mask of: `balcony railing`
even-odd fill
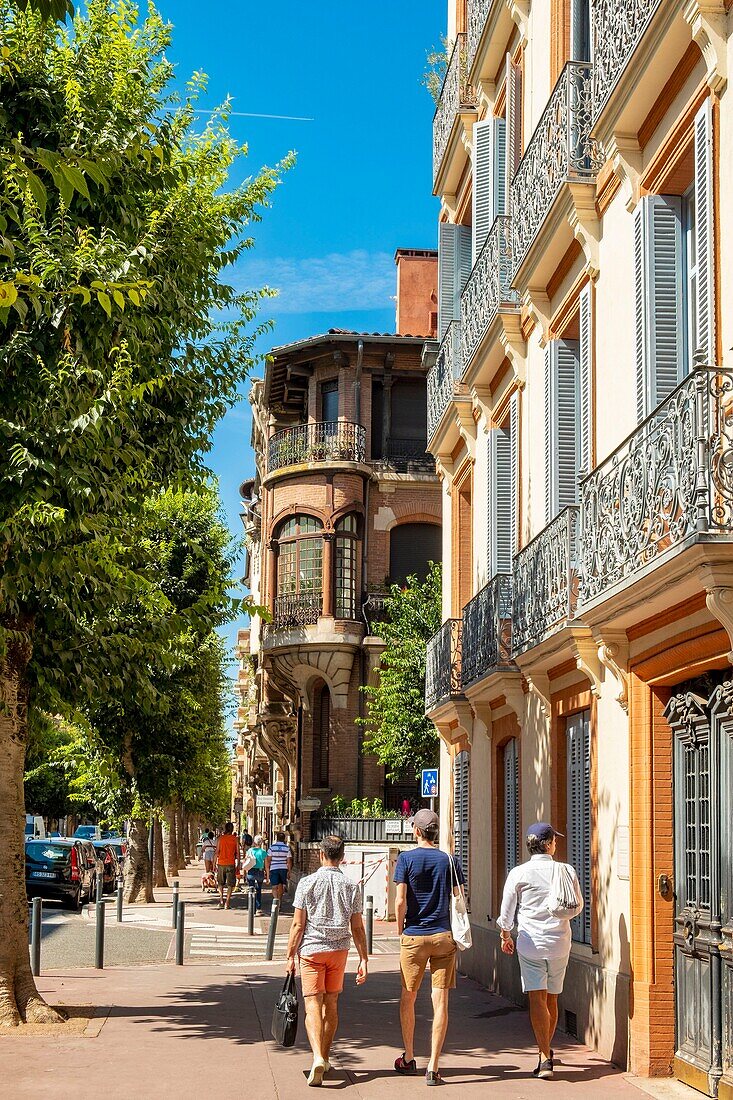
[[[616,585],[640,573],[689,539],[702,535],[733,533],[733,371],[699,365],[677,388],[581,485],[581,605],[589,604]]]
[[[467,73],[471,71],[476,55],[478,47],[492,4],[495,0],[468,0],[467,9],[467,44],[466,51],[467,55],[466,66]]]
[[[275,434],[268,442],[268,474],[287,467],[314,462],[350,461],[363,463],[365,459],[365,427],[352,422],[340,421],[302,424],[285,429]]]
[[[511,288],[511,222],[508,217],[498,216],[495,221],[476,261],[461,298],[461,347],[462,369],[465,370],[501,307],[517,308],[518,300],[516,291]]]
[[[580,62],[568,62],[562,72],[526,149],[511,185],[510,212],[512,216],[512,264],[514,273],[522,263],[564,184],[568,182],[588,182],[593,180],[602,163],[598,147],[589,134],[593,113],[592,65]]]
[[[461,358],[460,321],[451,321],[441,342],[435,364],[427,374],[427,428],[428,440],[432,437],[446,410],[453,399],[456,382],[462,373]]]
[[[592,0],[592,35],[594,44],[593,97],[593,119],[597,118],[644,34],[654,14],[661,4],[661,0]]]
[[[427,714],[452,697],[461,695],[461,647],[462,619],[448,619],[427,643],[425,694],[425,707]]]
[[[462,33],[457,35],[441,88],[433,123],[433,179],[437,180],[448,145],[455,120],[462,105],[474,107],[473,92],[467,82],[466,59],[466,35]]]
[[[577,562],[579,511],[577,505],[566,508],[515,557],[513,569],[513,627],[512,654],[516,656],[535,646],[575,616],[579,586]]]
[[[410,439],[391,437],[388,441],[383,463],[391,467],[398,472],[407,472],[411,470],[423,473],[435,473],[435,458],[426,451],[426,440],[421,441]]]
[[[369,634],[378,635],[380,624],[385,620],[387,601],[390,597],[390,593],[386,590],[375,590],[367,593],[362,604],[362,612]]]
[[[462,685],[464,689],[494,670],[511,665],[512,599],[512,579],[510,574],[498,574],[463,608],[462,647]]]
[[[296,627],[315,624],[322,613],[323,596],[321,590],[312,589],[304,592],[281,595],[275,598],[274,604],[273,627],[278,628]]]

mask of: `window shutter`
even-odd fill
[[[520,488],[519,483],[519,448],[520,444],[519,429],[519,392],[515,391],[510,398],[510,416],[509,420],[510,442],[510,541],[510,559],[516,554],[518,546],[517,535],[519,523]],[[512,560],[510,560],[509,571],[511,572]]]
[[[440,222],[439,229],[438,297],[439,323],[438,327],[439,339],[442,339],[450,323],[460,319],[460,298],[471,269],[471,227]]]
[[[545,491],[546,523],[550,522],[566,506],[577,503],[578,491],[578,465],[579,347],[576,341],[555,340],[550,342],[545,349]]]
[[[474,125],[473,191],[472,202],[473,262],[475,262],[486,240],[493,221],[493,213],[492,178],[494,170],[494,119],[490,117]]]
[[[571,46],[570,59],[578,61],[590,61],[590,50],[590,0],[571,0]]]
[[[506,167],[505,190],[506,199],[505,210],[507,214],[511,213],[508,200],[511,192],[511,183],[521,158],[522,148],[521,104],[522,94],[522,78],[521,67],[514,64],[508,52],[506,58],[506,123],[505,146],[505,163]]]
[[[715,363],[716,354],[715,333],[715,297],[714,264],[712,134],[712,111],[710,99],[706,99],[695,118],[694,125],[695,218],[694,234],[697,269],[697,299],[693,306],[696,312],[696,327],[698,347],[690,349],[692,354],[703,350],[706,364]]]
[[[590,282],[581,290],[579,303],[579,473],[588,474],[592,467],[592,366],[593,358],[592,349],[593,345],[592,328],[592,291]]]
[[[467,887],[469,879],[469,778],[470,759],[468,751],[464,750],[456,755],[453,762],[454,827],[454,852],[460,861]]]
[[[513,547],[512,532],[513,517],[512,506],[512,449],[511,430],[506,428],[498,428],[491,431],[490,436],[492,455],[490,466],[492,476],[490,510],[492,520],[490,566],[490,577],[500,573],[510,573],[512,568]]]
[[[684,373],[683,269],[681,201],[678,196],[648,195],[643,197],[635,212],[634,238],[637,393],[637,416],[640,421],[651,414],[681,381]]]
[[[492,178],[493,183],[492,206],[492,225],[495,218],[504,214],[506,207],[506,125],[504,117],[495,117],[493,121],[494,125],[493,169]]]
[[[504,745],[503,753],[504,771],[504,835],[505,873],[509,872],[516,864],[518,860],[518,763],[517,740],[513,738]]]
[[[584,711],[569,717],[566,730],[567,746],[568,847],[568,860],[577,870],[585,905],[583,912],[571,922],[573,938],[589,944],[591,937],[591,915],[592,907],[591,884],[591,816],[590,793],[590,746],[589,711]]]

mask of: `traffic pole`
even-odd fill
[[[178,901],[178,908],[176,926],[176,965],[183,965],[185,924],[185,901]]]
[[[255,912],[255,887],[251,886],[249,890],[248,926],[248,934],[253,937],[254,934]]]
[[[41,941],[42,919],[42,898],[36,896],[32,901],[31,944],[31,965],[32,973],[35,977],[40,975],[40,961]]]
[[[117,881],[116,900],[116,914],[117,922],[123,922],[123,907],[124,885],[121,879]]]
[[[95,969],[104,969],[104,944],[105,922],[105,904],[99,899],[96,904],[96,925],[95,948]]]
[[[275,936],[277,931],[280,903],[279,899],[274,899],[272,903],[269,929],[265,955],[266,961],[271,961],[274,953]]]
[[[96,875],[96,902],[98,903],[103,900],[103,872],[97,870]]]
[[[179,880],[174,880],[173,883],[172,910],[172,928],[176,930],[177,924],[177,917],[179,898],[179,889],[180,887]]]
[[[367,952],[370,957],[373,953],[373,932],[374,910],[374,901],[372,895],[367,895],[366,900],[366,928]]]

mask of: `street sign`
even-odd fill
[[[275,808],[275,795],[271,794],[258,794],[256,797],[256,803],[258,808]]]
[[[438,769],[422,769],[421,792],[422,798],[436,798],[438,795]]]

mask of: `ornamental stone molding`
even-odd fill
[[[539,339],[540,347],[544,348],[549,340],[551,311],[551,304],[544,285],[542,286],[528,286],[522,297],[522,306],[528,315],[539,329],[541,334]],[[526,365],[524,368],[526,380]]]
[[[625,206],[628,212],[632,212],[638,203],[640,196],[640,182],[642,170],[642,153],[636,134],[614,133],[607,142],[606,151],[611,161],[613,172],[620,182]]]
[[[507,5],[512,19],[519,31],[520,37],[520,43],[523,48],[528,44],[530,6],[531,8],[531,0],[507,0]]]
[[[568,217],[568,223],[582,249],[586,262],[587,271],[592,279],[596,279],[600,271],[599,247],[600,243],[600,225],[595,204],[595,186],[587,183],[569,183],[568,187],[572,200],[572,204]]]
[[[732,648],[727,655],[729,662],[733,664],[733,587],[714,586],[706,589],[706,604],[712,615],[718,620],[725,630]]]
[[[548,724],[551,720],[551,697],[549,676],[544,672],[536,672],[531,674],[527,673],[525,677],[527,682],[529,693],[536,698],[539,703],[542,715]]]
[[[602,684],[601,673],[601,665],[599,657],[597,644],[589,633],[580,633],[572,631],[571,646],[577,669],[583,673],[590,682],[592,695],[600,697]]]
[[[603,632],[602,637],[596,636],[598,645],[598,658],[600,662],[611,674],[617,682],[618,690],[615,698],[624,711],[628,713],[629,702],[628,687],[628,666],[629,646],[625,632]]]
[[[521,319],[519,314],[500,314],[502,328],[498,338],[505,356],[510,362],[518,389],[524,389],[526,382],[526,341],[522,333]]]
[[[727,25],[728,17],[723,0],[691,0],[684,11],[684,17],[691,29],[692,37],[702,52],[707,71],[706,77],[708,85],[715,94],[720,94],[727,81]]]

